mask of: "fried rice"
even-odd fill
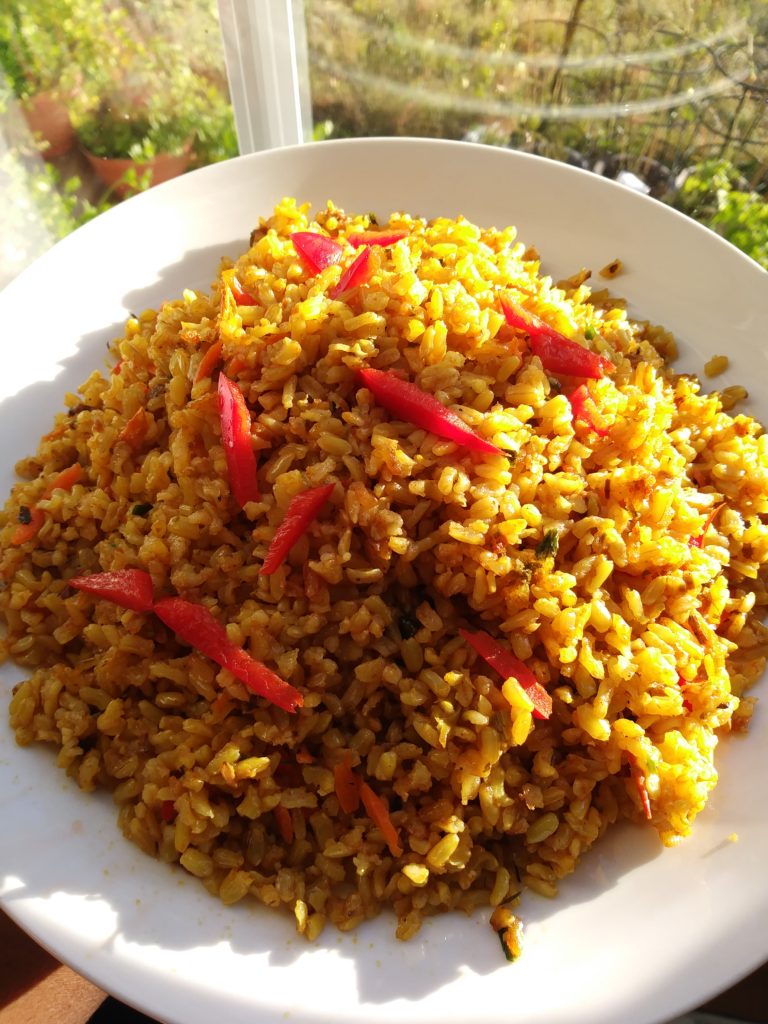
[[[28,459],[0,519],[3,651],[28,673],[10,700],[10,721],[19,744],[52,743],[59,764],[84,790],[110,789],[123,833],[146,853],[179,865],[228,905],[249,897],[293,912],[299,932],[314,939],[328,922],[345,931],[390,907],[401,940],[414,936],[426,914],[493,907],[492,924],[517,952],[515,901],[526,888],[548,897],[605,830],[620,818],[649,823],[667,846],[686,836],[717,780],[713,758],[720,734],[746,728],[754,699],[743,695],[766,664],[765,567],[768,557],[768,439],[754,419],[725,411],[740,395],[701,394],[697,379],[670,370],[676,342],[665,330],[634,318],[605,290],[591,291],[586,269],[557,284],[541,273],[538,253],[517,240],[514,229],[482,229],[467,221],[393,215],[386,227],[406,237],[370,250],[371,279],[336,299],[329,296],[356,251],[315,274],[299,257],[290,235],[309,230],[338,240],[377,226],[370,215],[349,216],[331,204],[317,213],[287,198],[253,232],[247,253],[223,266],[209,294],[192,291],[128,321],[110,372],[92,374]],[[180,639],[152,613],[129,610],[69,587],[71,577],[130,568],[149,571],[156,594],[177,594],[210,610],[234,642],[299,690],[304,704],[292,715],[248,691],[243,682]],[[578,420],[568,395],[579,382],[545,370],[523,331],[508,325],[499,303],[504,297],[614,364],[616,370],[589,384],[596,423]],[[389,414],[358,378],[365,366],[395,372],[450,408],[503,453],[481,456]],[[217,403],[217,373],[237,383],[250,411],[261,496],[241,508],[233,501]],[[329,501],[272,576],[259,573],[271,541],[294,495],[331,482]],[[485,630],[529,668],[553,700],[550,718],[537,718],[527,692],[514,678],[503,680],[464,640],[461,629]],[[336,779],[344,763],[375,793],[385,816],[342,809]],[[13,540],[34,509],[42,518],[33,538]],[[147,414],[141,438],[125,430],[140,409]],[[55,483],[73,464],[83,472],[66,487]],[[393,851],[383,819],[400,838]]]

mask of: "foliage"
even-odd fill
[[[710,160],[692,169],[685,179],[674,202],[677,208],[701,221],[740,249],[768,270],[768,204],[757,192],[740,187],[743,183],[741,176],[731,162],[724,160]]]
[[[465,139],[530,151],[617,178],[621,171],[633,171],[659,199],[676,195],[676,180],[689,168],[695,169],[679,201],[691,212],[761,261],[766,247],[765,202],[758,193],[768,193],[768,12],[764,0],[622,0],[388,0],[306,0],[314,117],[323,138],[368,135],[423,135]],[[709,166],[713,155],[726,156],[757,190],[711,185]],[[704,166],[702,189],[710,196],[708,209],[698,203],[696,167]]]
[[[100,108],[78,127],[78,136],[83,146],[98,157],[129,158],[135,161],[149,161],[159,154],[179,154],[189,144],[194,133],[194,128],[190,118],[158,115],[145,111],[121,114],[108,109]]]
[[[19,98],[55,87],[66,98],[73,122],[86,147],[99,155],[148,160],[158,153],[178,153],[186,143],[194,142],[196,164],[202,164],[236,155],[238,150],[220,47],[211,45],[211,32],[218,32],[215,0],[166,0],[162,5],[141,0],[6,0],[0,7],[0,67]]]
[[[72,32],[73,19],[87,21],[98,12],[99,0],[14,0],[3,4],[0,10],[0,63],[17,97],[24,98],[42,91],[68,92],[75,84],[76,70],[81,56],[77,33]]]

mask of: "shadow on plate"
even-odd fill
[[[0,401],[0,421],[14,424],[14,435],[23,440],[24,451],[3,451],[3,457],[17,459],[36,450],[41,436],[51,428],[54,414],[65,409],[64,400],[65,392],[75,392],[95,369],[108,374],[107,347],[113,339],[122,337],[125,321],[132,313],[139,314],[147,308],[158,308],[165,301],[180,297],[184,287],[207,291],[216,275],[221,257],[228,256],[234,259],[247,247],[247,238],[188,251],[178,261],[163,268],[157,273],[153,282],[145,287],[126,292],[122,300],[125,317],[75,338],[64,338],[61,349],[69,354],[58,361],[58,370],[52,380],[38,380]],[[33,330],[66,332],[66,315],[62,326],[46,321],[38,321]]]
[[[265,958],[253,964],[255,969],[288,967],[317,949],[352,962],[360,1004],[384,1004],[396,999],[419,1000],[469,972],[483,977],[504,966],[499,943],[488,924],[490,909],[479,909],[469,920],[456,912],[428,918],[417,936],[406,944],[392,942],[396,919],[389,913],[344,936],[329,925],[316,943],[310,944],[296,934],[291,914],[267,909],[255,903],[225,907],[182,869],[151,860],[120,835],[115,822],[115,811],[108,794],[85,795],[70,781],[62,783],[76,841],[93,840],[94,850],[108,848],[107,867],[94,863],[93,888],[83,893],[83,863],[67,855],[59,857],[52,873],[50,844],[33,844],[16,888],[6,893],[4,904],[13,917],[16,900],[51,899],[51,913],[64,919],[77,902],[72,897],[104,902],[106,925],[100,947],[124,956],[129,947],[144,947],[144,961],[154,948],[169,952],[226,946],[237,956]],[[551,901],[530,893],[523,896],[519,914],[530,929],[613,886],[624,876],[658,856],[663,848],[651,830],[624,824],[618,826],[583,859],[575,875],[563,882],[559,897]],[[26,749],[19,755],[30,759],[30,778],[58,773],[49,750]],[[333,1010],[334,991],[316,990],[313,998],[318,1014]],[[395,994],[392,987],[392,970],[382,970],[382,963],[404,957]],[[137,887],[110,885],[110,877],[136,877]],[[162,904],[163,914],[157,914],[153,905]],[[116,993],[129,1002],[131,995]],[[72,837],[62,836],[62,846]]]

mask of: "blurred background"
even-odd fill
[[[299,136],[306,140],[378,135],[416,135],[469,140],[541,154],[610,176],[695,216],[768,268],[768,3],[764,0],[360,0],[114,0],[4,0],[0,9],[0,188],[3,228],[0,252],[0,285],[53,243],[111,205],[166,178],[255,148],[242,126],[259,111],[233,109],[226,71],[258,59],[245,36],[261,35],[261,49],[293,64],[305,102]],[[281,17],[293,21],[290,39],[269,42]],[[290,101],[279,89],[262,104],[262,112]]]

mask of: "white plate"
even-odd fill
[[[56,769],[49,749],[17,749],[4,720],[0,728],[0,889],[5,910],[52,952],[109,991],[154,1016],[180,1024],[283,1022],[474,1024],[649,1024],[672,1017],[724,988],[768,957],[768,820],[765,781],[768,776],[768,715],[759,707],[749,736],[725,740],[718,755],[723,778],[688,842],[664,851],[648,829],[624,827],[589,855],[555,902],[526,896],[527,946],[520,962],[507,966],[483,911],[471,919],[451,915],[435,918],[408,944],[396,943],[389,915],[343,937],[329,927],[314,947],[295,936],[288,918],[256,907],[223,908],[192,879],[141,854],[118,834],[110,797],[84,796]],[[613,286],[630,300],[632,312],[672,327],[680,339],[686,368],[700,368],[705,356],[726,352],[733,362],[725,383],[747,382],[755,409],[768,417],[765,326],[768,321],[768,275],[733,248],[679,214],[620,186],[556,163],[496,149],[427,140],[356,140],[269,152],[206,168],[141,195],[99,218],[60,243],[0,294],[4,371],[0,378],[3,494],[11,484],[13,458],[32,451],[64,395],[104,361],[105,347],[127,315],[179,294],[183,286],[208,286],[222,254],[236,255],[245,245],[251,228],[285,194],[323,204],[330,197],[350,210],[467,216],[482,225],[516,223],[556,277],[621,256],[628,270]],[[2,672],[3,720],[16,668]]]

